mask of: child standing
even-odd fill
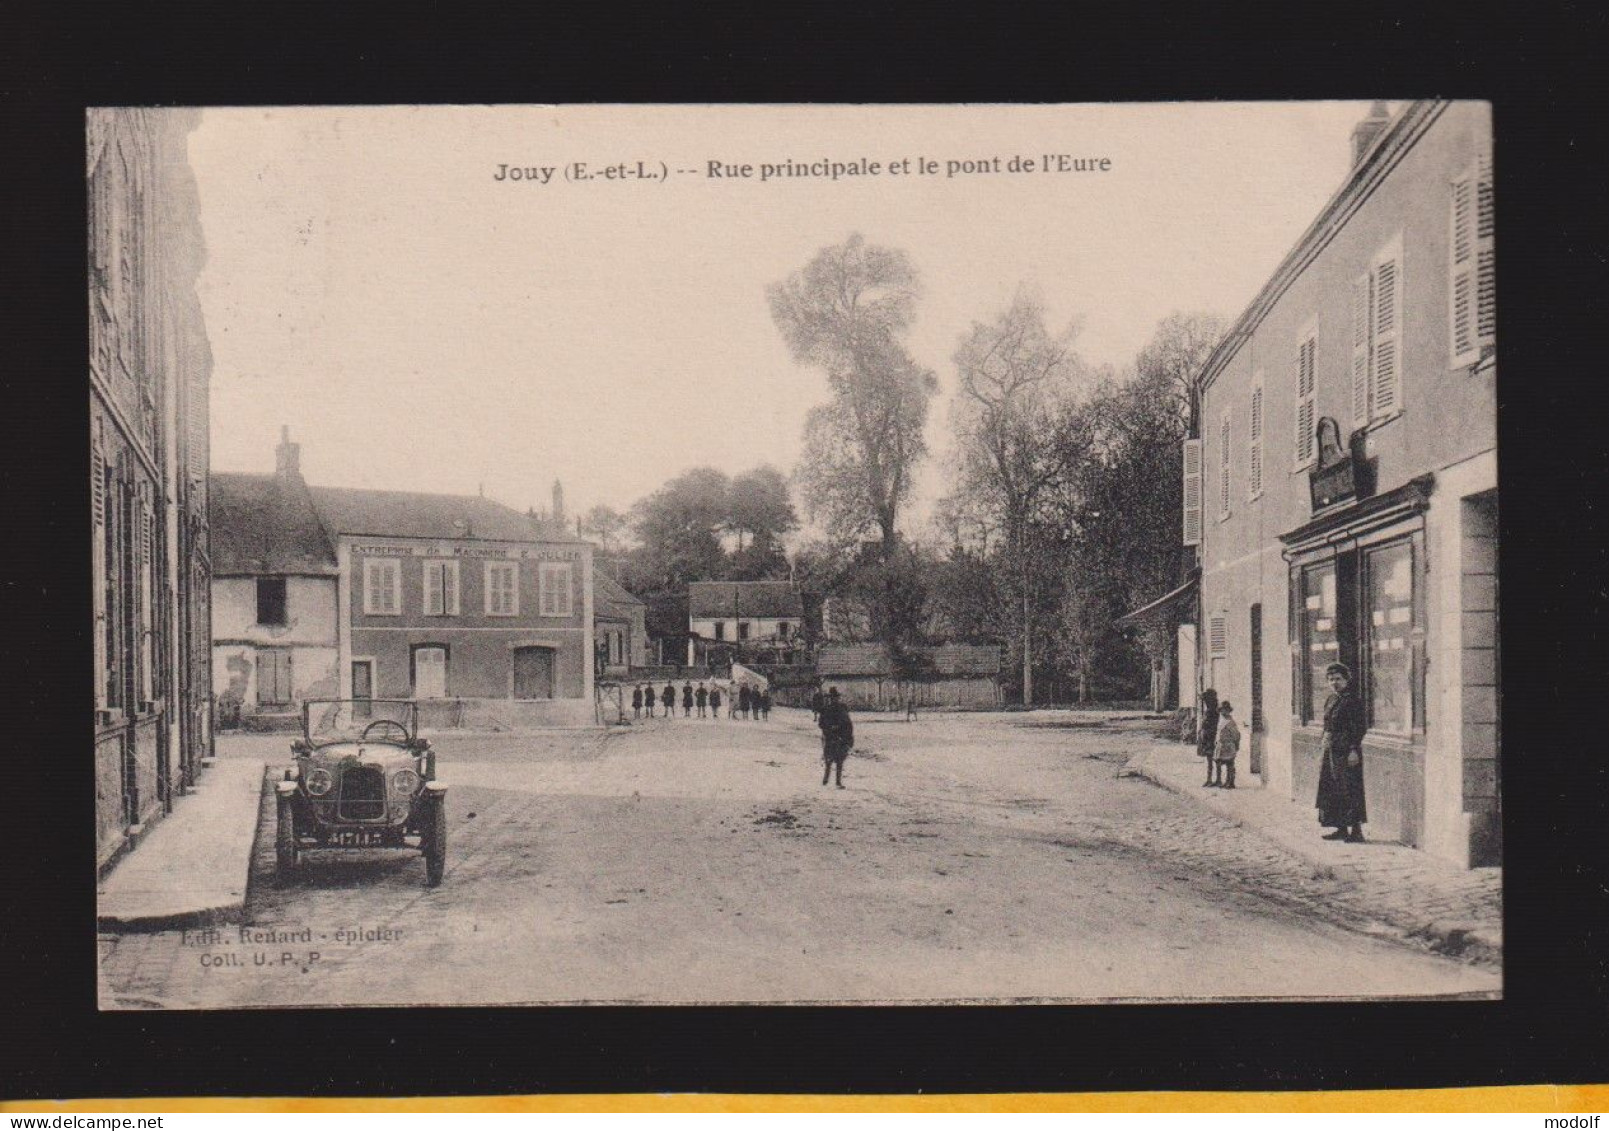
[[[1219,785],[1226,789],[1235,789],[1235,759],[1240,745],[1241,735],[1232,713],[1232,704],[1226,700],[1219,707],[1220,718],[1214,756]]]

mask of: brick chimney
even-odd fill
[[[276,449],[276,476],[282,479],[300,478],[299,459],[300,445],[289,440],[288,425],[282,427],[281,440]]]
[[[563,487],[561,482],[555,479],[552,489],[552,506],[551,519],[556,530],[562,532],[567,524],[565,515]]]
[[[1386,101],[1376,99],[1372,104],[1368,116],[1356,124],[1351,132],[1352,156],[1352,167],[1356,168],[1371,149],[1390,123],[1390,115]]]

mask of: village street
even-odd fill
[[[856,716],[858,753],[847,762],[844,790],[821,787],[818,736],[807,711],[777,709],[768,721],[655,720],[623,729],[515,735],[436,735],[452,824],[445,883],[428,890],[418,854],[314,853],[288,886],[273,882],[271,836],[261,837],[247,925],[270,941],[242,940],[238,929],[102,937],[103,977],[124,1003],[190,1007],[422,1003],[1037,1000],[1488,994],[1498,990],[1498,972],[1354,930],[1357,916],[1327,898],[1330,879],[1245,830],[1122,770],[1129,755],[1155,742],[1156,720],[1065,713]],[[289,736],[221,737],[220,757],[279,759]]]

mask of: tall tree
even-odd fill
[[[813,410],[806,423],[804,454],[797,475],[808,511],[841,540],[878,532],[885,563],[895,558],[899,511],[911,492],[913,468],[926,452],[923,436],[929,402],[938,385],[935,376],[914,361],[901,343],[914,317],[919,288],[917,274],[903,251],[870,245],[856,233],[841,244],[822,249],[803,269],[767,290],[772,316],[796,360],[824,370],[833,396],[830,402]]]
[[[1033,702],[1033,646],[1035,590],[1044,555],[1034,528],[1047,494],[1065,480],[1084,452],[1063,434],[1077,384],[1085,370],[1072,350],[1073,328],[1054,336],[1046,327],[1042,304],[1028,289],[1020,287],[1011,305],[988,322],[977,322],[961,338],[954,355],[961,393],[954,405],[954,422],[960,460],[960,487],[976,510],[995,518],[1015,559],[1014,586],[1019,617],[1023,704]]]

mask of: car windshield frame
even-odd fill
[[[313,748],[364,741],[383,743],[407,748],[419,741],[418,703],[411,699],[314,699],[303,701],[302,716],[303,739]],[[375,721],[392,720],[406,729],[406,740],[383,737],[363,738],[361,731]],[[351,733],[329,733],[322,728],[331,717],[332,713],[339,715],[344,711]],[[319,720],[319,733],[315,735],[315,717]]]

